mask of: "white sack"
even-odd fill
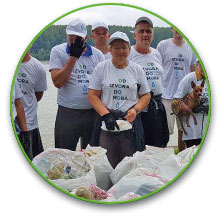
[[[119,182],[112,186],[107,192],[109,195],[117,199],[118,199],[128,193],[136,193],[137,191],[142,185],[147,184],[150,186],[152,192],[164,186],[166,182],[167,181],[158,176],[153,173],[152,173],[151,169],[143,168],[137,168],[137,169],[126,175],[122,178],[121,178]]]
[[[93,147],[87,146],[86,150],[85,148],[85,153],[92,156],[89,156],[91,161],[94,166],[94,170],[96,178],[97,186],[102,189],[104,190],[108,190],[112,185],[110,178],[110,174],[113,170],[113,169],[107,158],[106,154],[107,150],[101,147]]]
[[[166,158],[174,154],[172,149],[165,149],[154,147],[155,149],[151,150],[153,147],[149,147],[151,148],[141,152],[137,151],[138,152],[134,153],[132,157],[125,157],[117,166],[110,176],[112,183],[115,184],[124,176],[128,174],[138,168],[147,168],[158,169],[158,165]]]
[[[94,168],[89,158],[85,153],[81,152],[73,151],[65,149],[50,148],[38,155],[33,159],[33,163],[40,172],[46,177],[48,177],[47,172],[55,166],[59,165],[60,164],[64,164],[66,168],[66,166],[71,166],[71,170],[77,178],[73,179],[65,179],[49,180],[58,186],[59,187],[67,191],[71,192],[72,190],[77,188],[81,186],[89,187],[92,183],[96,185],[96,179],[94,171]]]

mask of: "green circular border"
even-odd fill
[[[210,87],[208,79],[205,68],[199,56],[199,55],[187,37],[176,27],[168,21],[162,17],[153,12],[150,11],[143,8],[132,5],[119,3],[100,3],[98,4],[94,4],[82,7],[79,8],[71,11],[59,17],[50,23],[39,32],[30,43],[25,50],[22,55],[16,68],[14,76],[12,82],[10,96],[10,113],[12,126],[18,143],[23,153],[30,164],[37,173],[46,181],[54,187],[64,193],[68,195],[87,202],[102,204],[119,204],[132,202],[140,200],[146,198],[155,194],[159,192],[170,185],[174,182],[187,170],[194,160],[199,152],[205,139],[208,129],[210,121],[211,111],[211,94]],[[209,107],[208,118],[204,134],[202,138],[202,140],[195,154],[192,159],[188,164],[176,177],[161,188],[151,193],[141,197],[134,199],[125,201],[113,202],[105,202],[93,200],[90,200],[79,197],[68,192],[59,187],[49,180],[44,176],[42,174],[33,164],[28,157],[23,148],[17,135],[14,123],[12,109],[12,98],[15,79],[20,65],[25,55],[30,48],[31,46],[40,35],[52,25],[56,22],[62,18],[75,12],[78,11],[88,8],[100,6],[121,6],[133,8],[146,12],[155,16],[162,20],[178,31],[188,43],[196,55],[200,62],[203,68],[205,74],[207,86],[208,86],[209,102]]]

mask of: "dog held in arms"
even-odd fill
[[[183,117],[186,116],[186,121],[187,127],[190,127],[189,122],[190,116],[192,116],[194,120],[194,124],[197,125],[197,120],[195,116],[192,111],[192,109],[202,104],[203,103],[203,99],[200,98],[202,94],[203,86],[204,88],[205,81],[203,80],[201,84],[198,87],[192,80],[191,82],[191,86],[193,89],[193,91],[185,96],[181,99],[177,99],[177,98],[173,100],[171,105],[172,111],[171,115],[174,114],[177,116],[180,122],[182,128],[185,134],[187,134],[187,132],[184,128],[183,123]]]

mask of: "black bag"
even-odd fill
[[[149,107],[147,112],[142,112],[141,115],[141,119],[143,124],[145,141],[145,145],[155,146],[158,147],[162,147],[162,148],[166,147],[169,140],[169,132],[167,118],[166,111],[164,106],[161,100],[161,94],[156,96],[152,96],[151,101],[150,99]]]

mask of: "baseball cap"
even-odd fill
[[[103,22],[97,22],[93,24],[92,27],[92,31],[93,31],[97,28],[103,28],[107,30],[108,32],[109,30],[108,25]]]
[[[108,45],[110,45],[113,41],[118,39],[128,42],[130,45],[130,41],[126,33],[120,32],[118,31],[116,32],[111,35],[109,40],[108,41]]]
[[[153,24],[151,20],[147,17],[141,17],[137,19],[135,26],[139,23],[141,22],[145,22],[148,23],[153,29]]]
[[[66,30],[66,34],[69,35],[76,35],[84,38],[87,34],[87,29],[85,24],[81,19],[77,19],[72,21],[67,25]]]

